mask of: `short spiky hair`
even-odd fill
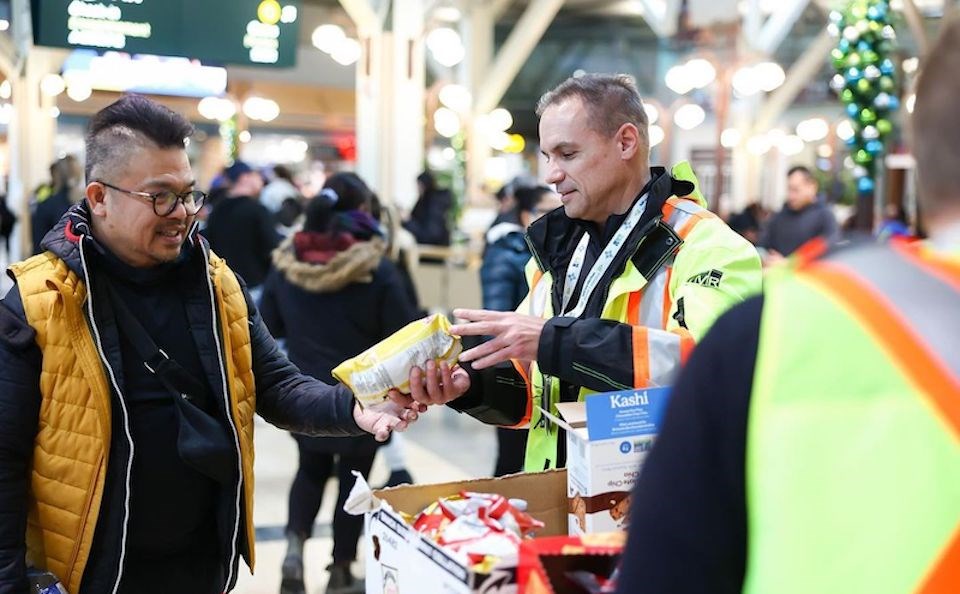
[[[88,182],[103,176],[105,171],[117,166],[123,166],[131,147],[184,148],[186,139],[194,133],[194,127],[183,116],[143,96],[132,94],[122,97],[93,116],[89,124],[85,139],[86,153],[85,175]]]
[[[588,111],[590,120],[589,125],[593,130],[606,136],[611,136],[617,132],[623,124],[628,123],[635,125],[643,138],[647,139],[648,120],[634,77],[624,74],[587,74],[582,76],[569,78],[541,97],[537,105],[536,114],[540,117],[546,109],[552,105],[558,104],[572,97],[578,97]]]

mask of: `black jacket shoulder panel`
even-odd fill
[[[35,345],[36,332],[27,322],[18,286],[13,286],[6,295],[0,305],[0,339],[7,345],[15,350],[21,351]]]

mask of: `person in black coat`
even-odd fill
[[[32,214],[31,221],[33,248],[33,254],[38,254],[42,252],[41,242],[46,234],[54,228],[69,208],[79,200],[80,194],[77,185],[82,172],[76,158],[72,154],[55,161],[50,168],[52,183],[51,194],[37,204],[36,209]]]
[[[270,254],[280,241],[280,234],[276,231],[273,214],[257,200],[264,184],[261,175],[247,164],[238,160],[223,172],[230,184],[225,198],[217,203],[210,214],[205,228],[202,232],[215,252],[226,260],[232,269],[243,278],[253,296],[258,297],[265,278],[270,268]]]
[[[410,215],[409,219],[403,223],[403,227],[412,233],[419,244],[442,245],[450,245],[450,231],[448,223],[449,212],[453,203],[453,197],[449,190],[438,188],[435,179],[431,173],[425,171],[418,176],[419,198]]]
[[[282,243],[273,253],[274,268],[267,277],[260,307],[266,325],[276,338],[286,337],[290,360],[307,373],[333,382],[331,370],[342,361],[360,353],[418,317],[415,307],[406,297],[400,272],[385,254],[386,245],[378,223],[369,212],[373,192],[353,173],[338,173],[329,178],[320,194],[308,204],[304,229]],[[296,435],[301,462],[290,492],[287,531],[288,551],[283,565],[281,593],[304,592],[302,550],[304,540],[309,536],[321,503],[324,488],[336,465],[339,482],[339,495],[333,522],[333,561],[327,593],[362,592],[363,584],[350,575],[350,563],[354,561],[363,518],[345,513],[342,508],[354,481],[351,470],[368,475],[376,453],[377,441],[363,437],[318,439]]]
[[[480,272],[484,309],[499,311],[514,311],[529,291],[524,269],[531,256],[525,238],[527,226],[545,213],[561,206],[561,202],[555,193],[545,186],[519,188],[514,191],[515,211],[511,217],[497,217],[505,219],[489,229],[486,236],[487,243]],[[523,471],[527,432],[507,428],[497,427],[498,453],[493,476],[502,476]]]

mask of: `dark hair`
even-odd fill
[[[318,232],[323,232],[328,230],[335,213],[369,208],[373,197],[373,193],[363,180],[353,172],[341,172],[328,177],[320,193],[308,203],[305,213],[304,230]]]
[[[517,212],[533,212],[544,195],[553,192],[547,186],[536,186],[534,187],[521,187],[516,189],[514,193]]]
[[[193,134],[195,128],[183,116],[158,103],[139,95],[129,93],[95,114],[90,121],[85,139],[86,157],[85,174],[88,182],[101,176],[101,170],[108,167],[123,167],[130,153],[131,146],[151,146],[164,149],[185,147],[185,140]]]
[[[539,118],[548,107],[560,103],[572,97],[579,97],[589,115],[589,125],[593,130],[606,136],[611,136],[617,132],[623,124],[630,123],[635,126],[644,140],[648,141],[648,120],[634,77],[624,74],[587,74],[580,77],[571,77],[541,97],[535,110]]]
[[[425,171],[417,176],[417,181],[424,186],[424,193],[429,193],[433,191],[437,188],[435,177],[429,171]]]
[[[811,170],[807,166],[797,165],[793,166],[788,170],[787,177],[789,177],[796,173],[802,174],[807,180],[815,182],[817,181]]]
[[[283,165],[278,165],[273,166],[273,172],[276,177],[280,178],[292,183],[293,181],[293,175],[290,169]]]
[[[912,116],[911,141],[917,164],[920,203],[925,214],[935,216],[945,209],[960,207],[960,183],[956,171],[960,156],[960,122],[956,115],[956,102],[960,86],[957,75],[960,70],[960,13],[955,12],[942,20],[940,36],[924,57],[925,63],[918,79],[915,106]]]

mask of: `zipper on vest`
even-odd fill
[[[527,233],[524,233],[524,240],[539,269],[544,273],[548,272],[547,268],[543,264],[539,254],[535,248],[532,242]]]
[[[103,472],[105,455],[102,452],[97,461],[97,470],[93,478],[93,487],[89,492],[83,508],[83,513],[77,540],[73,548],[67,567],[70,568],[70,575],[64,576],[58,576],[65,586],[69,586],[72,580],[72,576],[75,572],[76,563],[81,546],[82,537],[86,528],[94,497],[95,487],[100,477]],[[82,571],[79,577],[82,580]],[[102,501],[102,491],[101,493],[101,503]]]
[[[78,247],[87,290],[86,300],[90,326],[98,353],[104,366],[107,371],[111,384],[116,392],[122,414],[124,431],[129,447],[129,452],[124,482],[125,487],[123,519],[122,523],[119,560],[117,566],[117,577],[111,592],[116,594],[122,579],[126,552],[127,536],[130,512],[132,465],[134,457],[134,445],[129,426],[129,417],[125,402],[114,372],[105,354],[93,310],[93,293],[90,273],[86,261],[84,245],[87,235],[82,235],[78,242]]]
[[[221,377],[226,417],[234,438],[234,444],[236,449],[238,477],[237,481],[235,503],[235,522],[230,545],[230,554],[228,563],[226,579],[222,591],[226,593],[234,576],[234,568],[237,562],[237,551],[241,512],[240,505],[244,480],[242,455],[239,439],[239,432],[234,419],[231,405],[228,381],[226,373],[224,348],[220,333],[222,320],[219,319],[209,258],[207,252],[201,244],[199,248],[203,254],[205,266],[204,272],[208,287],[213,321],[213,329]],[[252,553],[254,543],[248,543]]]

